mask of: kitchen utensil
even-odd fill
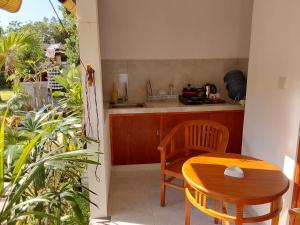
[[[209,98],[209,95],[212,94],[216,94],[217,92],[217,90],[216,85],[207,83],[207,85],[206,83],[204,87],[205,91],[205,97],[208,98]]]
[[[234,100],[237,101],[244,99],[246,95],[246,79],[242,71],[237,70],[234,70],[230,71],[225,75],[224,80],[226,87],[227,88],[229,97]]]
[[[152,81],[148,80],[146,85],[147,87],[147,93],[148,97],[151,96],[153,96],[153,92],[151,82]]]
[[[122,98],[124,103],[125,102],[128,100],[128,74],[126,73],[120,73],[122,74],[118,74],[118,90],[119,98]]]
[[[174,85],[173,84],[169,84],[169,95],[174,95]]]

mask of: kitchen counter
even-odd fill
[[[109,135],[110,139],[113,165],[122,165],[156,163],[160,162],[160,155],[156,148],[166,135],[176,126],[182,122],[190,120],[198,120],[202,119],[216,121],[228,127],[229,133],[228,152],[233,153],[241,153],[242,138],[243,130],[244,107],[240,105],[235,105],[228,103],[220,104],[186,105],[174,100],[172,101],[155,101],[146,103],[146,107],[138,108],[110,108],[105,111],[107,124],[110,129]],[[107,108],[110,105],[106,104]]]
[[[226,103],[220,104],[213,104],[191,105],[185,105],[180,102],[176,100],[168,100],[166,101],[156,101],[146,102],[146,106],[144,107],[126,108],[109,108],[109,104],[107,102],[105,105],[105,114],[107,115],[118,114],[128,114],[151,113],[159,113],[180,112],[194,112],[217,111],[223,111],[240,110],[244,110],[244,106],[237,104]]]

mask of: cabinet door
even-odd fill
[[[234,153],[241,153],[243,126],[244,111],[211,111],[211,112],[181,113],[167,113],[163,114],[162,119],[162,137],[165,137],[174,127],[180,123],[188,120],[205,119],[212,120],[220,123],[226,126],[229,130],[229,140],[227,150],[227,152]],[[177,137],[177,141],[179,146],[183,146],[184,138],[182,134],[182,138]]]
[[[226,152],[230,153],[236,153],[240,154],[241,152],[242,143],[243,125],[244,115],[244,111],[219,111],[217,112],[211,112],[210,117],[209,119],[220,123],[226,126],[229,130],[229,140],[227,148]]]
[[[185,112],[181,113],[166,113],[162,114],[162,138],[163,138],[177,125],[185,121],[191,120],[204,119],[209,119],[209,113],[207,112]],[[182,130],[177,133],[177,135],[175,139],[175,143],[177,148],[183,148],[184,146],[184,130]]]
[[[112,164],[115,165],[139,164],[148,163],[158,163],[160,160],[160,155],[157,147],[160,141],[160,114],[133,114],[131,115],[113,115],[110,119],[111,138]]]
[[[209,115],[211,115],[207,112],[185,112],[183,113],[166,113],[162,114],[162,137],[164,137],[177,125],[185,121],[191,120],[204,119],[209,119]]]

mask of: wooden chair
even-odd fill
[[[160,203],[162,207],[165,206],[165,195],[166,187],[175,188],[184,191],[184,187],[173,182],[175,179],[184,180],[182,173],[182,164],[189,158],[201,154],[209,152],[220,152],[225,153],[229,138],[229,133],[228,128],[221,124],[210,120],[193,120],[191,121],[187,121],[180,124],[173,128],[169,134],[164,138],[158,147],[161,155],[161,167],[160,190]]]
[[[290,209],[289,212],[290,220],[289,224],[292,225],[299,225],[300,223],[300,208],[292,208],[294,209]]]
[[[221,224],[224,225],[230,225],[230,223],[234,223],[235,225],[236,218],[228,213],[228,203],[224,202],[221,201],[223,200],[215,200],[214,198],[214,209],[209,208],[207,204],[207,200],[213,198],[211,198],[196,188],[186,183],[185,186],[185,197],[186,195],[185,202],[185,225],[190,225],[190,204],[191,204],[197,209],[212,217],[214,217],[214,220],[215,224],[219,224],[219,219],[221,220]]]

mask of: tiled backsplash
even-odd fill
[[[225,74],[229,71],[235,69],[242,70],[246,75],[248,67],[248,59],[240,58],[242,59],[200,59],[156,60],[110,60],[108,59],[102,60],[102,68],[103,84],[104,100],[108,102],[111,98],[111,93],[114,81],[119,73],[128,73],[129,77],[128,92],[129,101],[145,100],[147,95],[146,86],[147,79],[151,81],[154,94],[157,94],[158,90],[163,89],[168,90],[169,84],[173,84],[175,89],[175,93],[180,93],[183,87],[189,83],[196,87],[200,87],[207,83],[212,83],[216,85],[220,94],[223,98],[227,99],[227,91],[225,87],[223,79]]]

